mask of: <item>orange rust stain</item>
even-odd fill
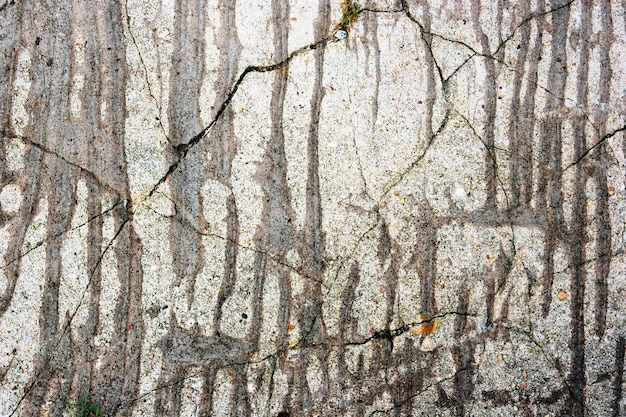
[[[557,293],[557,296],[558,300],[563,301],[567,299],[568,298],[568,294],[567,292],[563,290],[559,290]]]
[[[295,325],[290,323],[287,328],[289,332],[290,331],[292,330],[295,329]]]
[[[438,327],[439,321],[438,319],[434,319],[430,320],[426,317],[425,316],[421,316],[421,320],[425,322],[420,324],[417,330],[417,334],[424,336],[427,335],[431,334],[436,331],[437,327]]]
[[[38,107],[39,106],[39,102],[37,101],[34,102],[34,107]]]

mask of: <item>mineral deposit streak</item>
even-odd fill
[[[624,105],[626,3],[606,0],[485,1],[365,0],[345,39],[334,37],[342,11],[340,0],[248,2],[229,0],[123,1],[27,0],[0,3],[0,124],[0,254],[0,416],[61,416],[70,404],[88,399],[108,416],[484,415],[490,412],[522,415],[625,416],[624,232],[626,147]]]

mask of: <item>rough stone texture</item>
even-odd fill
[[[100,0],[0,0],[0,210],[0,416],[69,416],[68,404],[89,397],[107,416],[501,416],[625,416],[624,361],[626,346],[625,184],[626,172],[626,2],[605,0],[379,0],[362,0],[357,21],[344,27],[339,0]]]

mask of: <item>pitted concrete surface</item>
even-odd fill
[[[0,108],[2,127],[0,157],[0,416],[71,416],[87,400],[105,416],[625,416],[624,363],[626,348],[625,182],[626,174],[626,2],[603,0],[432,0],[342,0],[101,0],[0,1]]]

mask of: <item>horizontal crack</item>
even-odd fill
[[[355,341],[346,343],[347,346],[363,345],[375,340],[393,340],[394,338],[403,334],[410,330],[411,328],[426,324],[432,323],[434,320],[444,318],[451,315],[470,317],[477,317],[477,313],[467,313],[455,311],[449,311],[444,313],[436,315],[428,319],[422,320],[418,322],[409,323],[394,329],[388,329],[376,331],[373,335],[367,338],[362,341],[356,342]]]

